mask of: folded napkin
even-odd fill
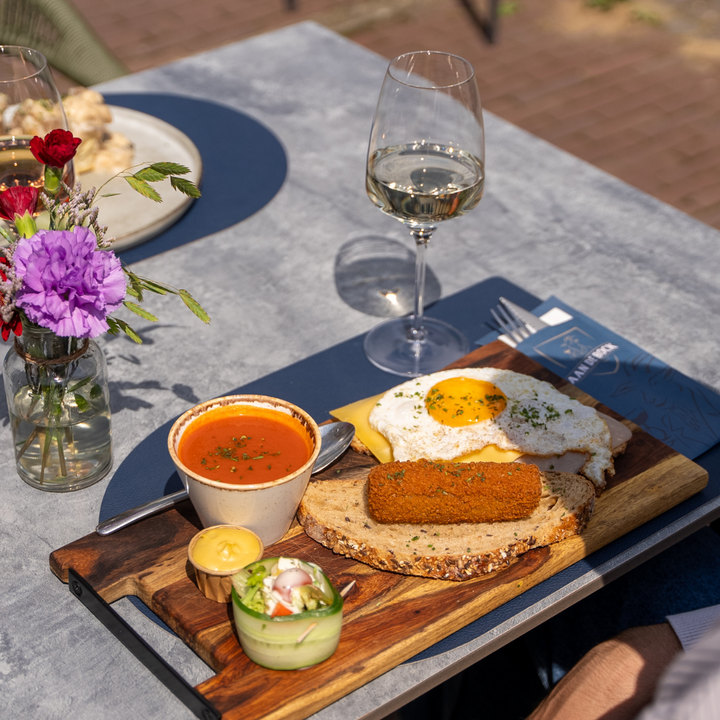
[[[534,314],[550,324],[516,346],[519,351],[532,358],[637,425],[678,452],[691,459],[697,457],[720,441],[720,395],[675,370],[640,348],[554,297],[551,297],[533,310]],[[490,333],[475,343],[481,345],[499,337],[499,333]]]

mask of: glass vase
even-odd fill
[[[4,381],[18,473],[25,482],[38,489],[53,492],[67,492],[87,487],[99,481],[112,467],[111,422],[106,364],[102,350],[94,341],[57,336],[50,330],[33,325],[26,321],[23,325],[23,335],[15,339],[4,360]]]

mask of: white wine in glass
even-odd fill
[[[30,149],[30,141],[35,134],[43,137],[52,129],[68,129],[67,123],[59,93],[44,55],[34,49],[18,46],[0,45],[0,192],[12,186],[33,186],[42,189],[44,182],[44,166],[35,159]],[[63,181],[71,186],[74,181],[73,165],[71,160],[65,167]]]
[[[364,347],[368,359],[383,370],[399,375],[413,377],[438,370],[467,353],[469,343],[459,330],[441,321],[425,317],[423,303],[427,245],[439,222],[464,215],[480,202],[484,187],[484,132],[480,99],[472,66],[462,58],[447,53],[424,51],[402,55],[391,62],[386,73],[372,127],[367,160],[367,192],[373,203],[385,213],[403,222],[409,229],[416,242],[415,308],[411,316],[388,321],[374,328],[365,338]]]
[[[376,152],[368,162],[367,186],[370,197],[379,208],[409,225],[432,224],[465,214],[479,203],[484,189],[484,172],[482,162],[466,151],[435,145],[429,146],[423,143],[414,143],[402,146],[385,148]]]

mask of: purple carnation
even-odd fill
[[[58,336],[84,338],[99,336],[108,330],[107,316],[120,307],[126,293],[125,276],[120,262],[112,251],[98,249],[95,235],[86,227],[76,227],[71,231],[40,230],[29,239],[23,238],[18,241],[13,256],[16,275],[23,280],[22,288],[17,292],[16,302],[30,320],[55,332]]]

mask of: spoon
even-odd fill
[[[150,501],[132,509],[128,510],[100,523],[96,528],[96,532],[102,536],[111,534],[127,526],[170,507],[189,498],[186,488],[166,496]],[[350,444],[354,436],[355,428],[351,423],[343,422],[334,422],[319,426],[321,438],[321,448],[312,470],[312,474],[316,474],[324,469],[339,457]]]

